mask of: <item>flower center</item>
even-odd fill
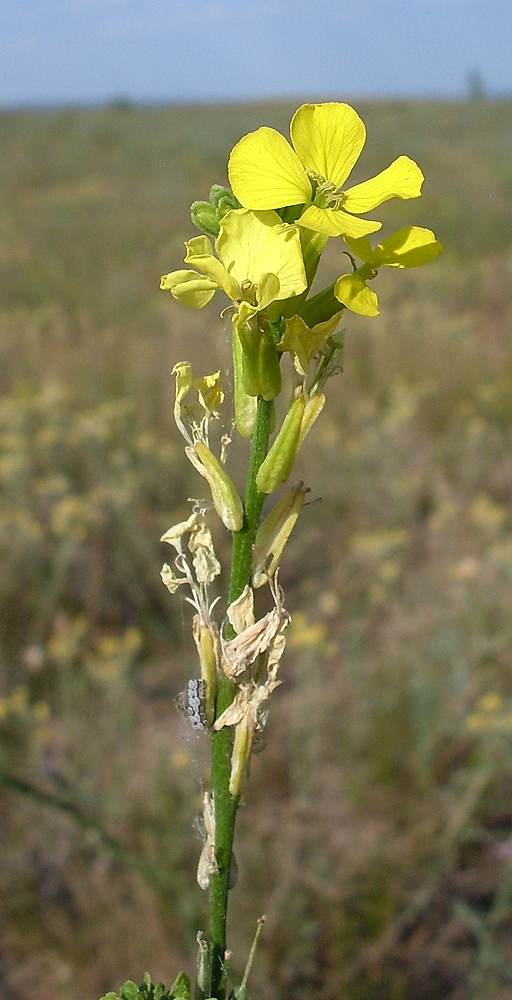
[[[242,300],[248,302],[250,305],[257,306],[257,294],[258,288],[257,284],[253,283],[248,279],[244,279],[241,283]]]
[[[343,205],[344,195],[341,190],[337,189],[333,182],[326,180],[320,175],[314,171],[308,170],[307,173],[313,187],[312,200],[312,204],[322,209],[329,208],[334,209],[338,209]]]

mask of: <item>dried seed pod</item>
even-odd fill
[[[255,588],[262,586],[275,571],[279,563],[282,553],[301,511],[305,494],[310,491],[301,481],[282,497],[263,522],[257,533],[254,546],[252,565],[252,581]]]
[[[213,797],[208,791],[203,794],[203,812],[202,817],[199,821],[203,838],[203,847],[198,864],[197,875],[197,880],[200,888],[204,890],[208,889],[211,874],[216,874],[219,870],[216,860],[215,851],[215,819]]]

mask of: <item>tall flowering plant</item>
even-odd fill
[[[237,810],[244,792],[253,743],[266,724],[272,692],[282,683],[279,674],[290,619],[278,573],[284,549],[309,491],[303,482],[290,482],[298,452],[324,407],[324,384],[339,371],[344,336],[339,326],[347,310],[369,317],[379,314],[378,297],[371,286],[382,266],[405,268],[420,266],[438,256],[442,247],[430,230],[414,226],[401,229],[373,245],[370,237],[381,229],[382,222],[361,218],[388,200],[419,198],[424,177],[418,165],[407,156],[400,156],[373,178],[346,189],[345,183],[365,143],[365,126],[355,110],[344,103],[304,104],[293,116],[290,129],[291,144],[276,130],[264,127],[243,137],[231,151],[228,164],[229,189],[214,185],[209,200],[192,204],[192,221],[202,233],[186,242],[185,268],[167,273],[160,286],[184,305],[201,310],[219,290],[227,297],[232,330],[234,427],[250,443],[244,495],[229,470],[229,435],[224,433],[217,454],[209,435],[211,423],[224,415],[225,427],[232,427],[232,413],[226,411],[220,372],[195,377],[188,361],[175,364],[175,418],[189,460],[207,485],[207,499],[193,500],[189,518],[171,527],[161,539],[171,547],[171,559],[162,569],[162,579],[171,594],[184,591],[193,610],[192,632],[197,651],[197,672],[180,699],[190,725],[208,731],[211,747],[210,782],[203,795],[204,845],[198,863],[198,885],[209,894],[209,928],[198,934],[198,969],[193,994],[196,1000],[247,1000],[247,979],[263,924],[260,920],[242,984],[228,990],[227,916],[229,892],[234,876],[233,843]],[[212,592],[220,568],[207,522],[215,514],[233,536],[229,591],[224,609]],[[140,988],[130,981],[121,989],[120,1000],[190,1000],[190,979],[181,972],[170,990],[152,983],[148,975]],[[333,284],[314,295],[309,294],[327,240],[335,238],[345,270]],[[275,402],[283,392],[282,369],[289,357],[294,386],[282,419],[274,434]],[[254,613],[254,590],[267,586],[272,609],[260,619]],[[117,994],[109,993],[102,1000],[119,1000]]]

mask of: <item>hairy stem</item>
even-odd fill
[[[226,991],[226,979],[224,965],[228,897],[234,829],[239,798],[230,795],[229,788],[233,734],[231,727],[223,727],[220,731],[211,733],[212,758],[211,781],[215,807],[216,835],[216,859],[219,872],[210,876],[210,927],[211,997],[217,1000],[224,1000]],[[241,530],[233,535],[233,552],[229,593],[229,604],[238,598],[251,579],[252,550],[265,496],[257,490],[256,483],[257,472],[267,453],[274,404],[259,397],[256,422],[253,437],[244,504],[244,523]],[[221,674],[218,691],[216,717],[221,714],[233,700],[235,687],[226,675]]]

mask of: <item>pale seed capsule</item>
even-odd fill
[[[242,794],[245,784],[247,773],[247,766],[251,752],[252,742],[252,732],[245,717],[236,727],[231,760],[231,770],[229,786],[229,792],[234,797],[238,797]]]
[[[201,442],[196,442],[195,447],[185,449],[187,456],[200,474],[208,480],[215,510],[228,530],[235,532],[240,530],[243,524],[243,507],[236,489],[231,479],[221,464],[206,445]]]
[[[310,491],[301,481],[281,498],[261,525],[257,533],[254,546],[252,565],[252,579],[253,587],[257,588],[267,582],[268,577],[273,575],[277,567],[286,544],[302,509],[305,494]]]
[[[209,727],[213,724],[215,712],[215,701],[217,685],[217,661],[214,638],[208,626],[200,621],[199,616],[195,615],[193,621],[193,636],[198,651],[201,669],[201,677],[204,684],[204,714]]]
[[[303,418],[301,424],[298,447],[300,448],[307,434],[322,411],[325,404],[325,395],[320,392],[307,399],[305,406]]]

